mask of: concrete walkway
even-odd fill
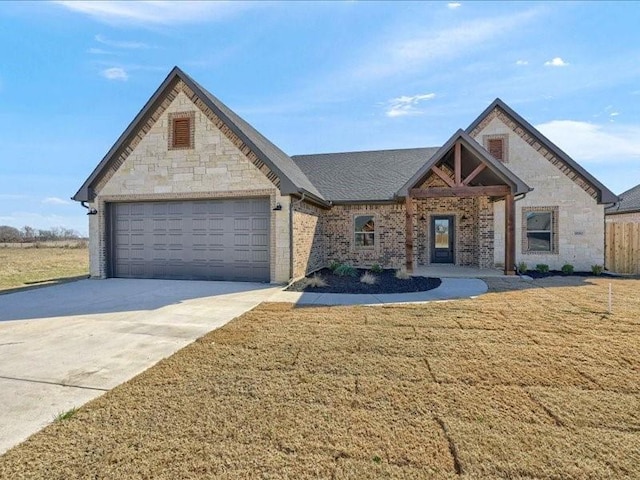
[[[435,289],[423,292],[392,294],[340,294],[281,291],[270,297],[269,301],[294,303],[298,305],[370,305],[416,303],[467,298],[483,294],[488,290],[486,283],[478,278],[442,278],[442,284]]]
[[[263,284],[224,282],[110,279],[101,281],[84,280],[27,291],[0,295],[0,454],[51,422],[60,413],[79,406],[124,382],[208,332],[223,325],[266,300],[281,288]]]

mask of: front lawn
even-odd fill
[[[87,405],[65,420],[59,420],[0,458],[0,478],[58,479],[281,478],[371,479],[386,478],[577,478],[640,478],[640,280],[553,277],[532,282],[490,280],[493,292],[474,299],[413,306],[296,308],[287,304],[265,304],[204,337],[130,381]],[[613,314],[606,313],[609,281],[614,286]]]

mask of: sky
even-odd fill
[[[498,96],[618,195],[640,181],[640,2],[338,2],[316,3],[294,2],[59,2],[0,2],[0,225],[45,229],[60,226],[88,233],[86,212],[72,196],[176,64],[288,154],[440,146],[459,128],[465,128]]]

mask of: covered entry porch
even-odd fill
[[[404,198],[406,215],[405,246],[406,269],[410,272],[426,266],[447,265],[492,271],[494,266],[494,246],[495,230],[493,215],[493,203],[498,200],[505,200],[505,222],[501,227],[504,233],[503,274],[515,274],[515,202],[531,189],[503,164],[494,158],[480,145],[461,129],[399,190],[398,196]]]

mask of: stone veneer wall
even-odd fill
[[[329,210],[324,213],[324,235],[326,251],[326,261],[330,262],[334,260],[350,263],[355,266],[367,267],[376,263],[386,268],[398,268],[404,264],[405,258],[405,209],[404,204],[354,204],[352,205],[335,205]],[[354,234],[354,218],[359,215],[374,215],[376,227],[375,247],[371,249],[356,248]]]
[[[606,222],[609,223],[626,223],[630,222],[635,223],[640,223],[640,211],[636,211],[638,212],[634,212],[615,214],[610,214],[605,216]]]
[[[267,178],[264,171],[249,158],[245,152],[246,148],[238,145],[195,104],[184,91],[177,91],[173,100],[147,129],[146,133],[138,138],[134,147],[116,170],[112,171],[98,183],[96,200],[90,205],[98,210],[98,215],[90,216],[90,257],[92,277],[104,278],[107,273],[107,252],[106,203],[120,201],[178,200],[259,196],[269,197],[273,208],[279,202],[283,207],[281,211],[271,211],[271,239],[270,254],[272,282],[286,282],[290,275],[290,247],[289,196],[281,196],[272,178]],[[194,149],[168,150],[169,113],[194,112]]]
[[[604,264],[604,205],[597,205],[593,188],[538,143],[501,111],[487,117],[473,133],[475,139],[481,141],[484,135],[504,134],[509,136],[508,149],[508,161],[504,165],[534,189],[516,203],[516,263],[525,262],[530,266],[538,264],[547,264],[552,269],[560,269],[564,263],[571,263],[578,271],[589,271],[594,264]],[[523,252],[522,212],[523,207],[558,207],[558,253],[541,252]],[[495,258],[495,265],[504,265],[504,201],[494,203]]]
[[[292,278],[294,279],[302,277],[309,273],[319,269],[326,265],[326,251],[325,246],[323,214],[325,211],[306,202],[293,198],[292,203],[293,212],[292,216],[293,246],[293,270]]]

